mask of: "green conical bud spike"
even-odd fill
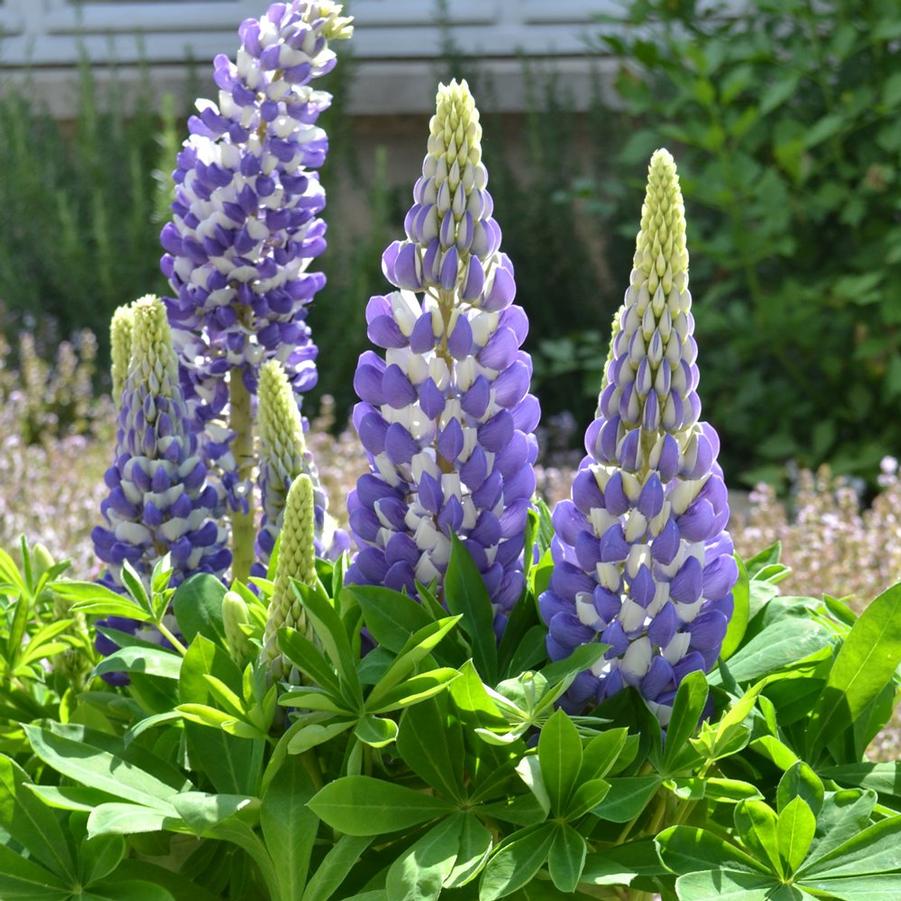
[[[306,449],[302,423],[295,396],[283,367],[279,362],[272,360],[261,366],[258,393],[259,402],[258,419],[261,463],[269,468],[270,477],[280,484],[294,479],[304,468],[304,454]]]
[[[314,498],[312,481],[305,475],[300,475],[293,482],[288,493],[280,545],[274,591],[269,603],[269,609],[263,644],[263,661],[270,667],[274,680],[284,679],[287,669],[278,649],[277,640],[278,631],[285,626],[305,632],[306,618],[304,610],[292,587],[292,581],[296,580],[308,585],[314,585],[316,581],[314,538]]]
[[[148,295],[136,300],[132,306],[133,323],[131,360],[126,381],[133,378],[155,396],[172,397],[179,384],[177,359],[173,348],[171,333],[164,304],[156,296]]]
[[[239,667],[243,668],[252,656],[254,651],[252,642],[241,627],[249,622],[249,613],[246,603],[239,593],[232,591],[228,591],[223,598],[222,613],[225,636],[229,654]]]
[[[346,40],[351,38],[353,34],[353,17],[342,17],[343,5],[332,0],[320,0],[310,11],[310,19],[326,19],[322,32],[328,40]]]
[[[688,256],[686,244],[685,211],[675,161],[666,149],[658,149],[653,155],[649,164],[646,197],[642,208],[641,229],[637,238],[633,267],[647,276],[649,292],[652,296],[661,283],[664,294],[668,295],[674,284],[680,292],[687,286]]]
[[[132,351],[133,327],[133,312],[131,304],[118,307],[112,317],[110,327],[112,395],[114,403],[118,406],[120,402],[126,379]]]
[[[479,119],[479,113],[467,82],[453,80],[447,85],[439,85],[436,101],[436,112],[430,122],[429,154],[443,160],[449,174],[456,162],[459,174],[454,175],[453,182],[461,178],[466,182],[466,166],[478,167],[481,162],[481,144],[482,130]]]

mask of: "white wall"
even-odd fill
[[[201,76],[215,53],[233,54],[237,45],[236,28],[242,19],[264,13],[268,0],[0,0],[0,82],[22,78],[27,66],[36,89],[58,115],[65,116],[73,68],[83,50],[94,63],[115,63],[125,81],[144,77],[137,65],[145,60],[156,89],[177,91],[186,73],[185,59],[193,59]],[[461,50],[480,59],[480,70],[491,74],[498,108],[514,112],[524,107],[520,55],[551,61],[564,78],[577,103],[588,99],[592,74],[587,38],[595,29],[592,16],[617,9],[617,0],[447,0],[452,37]],[[418,113],[427,111],[433,102],[435,59],[441,55],[442,32],[435,23],[434,0],[351,0],[348,5],[357,22],[353,46],[358,75],[350,105],[352,112],[371,114]]]

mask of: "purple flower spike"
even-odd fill
[[[308,305],[325,282],[323,274],[310,271],[311,262],[325,250],[325,224],[319,217],[326,203],[317,170],[324,162],[328,138],[315,122],[332,100],[328,93],[313,89],[313,83],[334,68],[335,58],[330,42],[351,37],[351,20],[341,16],[341,4],[319,0],[295,0],[273,4],[260,20],[248,19],[238,28],[241,41],[235,64],[222,54],[214,60],[214,79],[219,89],[217,101],[198,99],[197,114],[189,119],[190,134],[177,158],[172,216],[159,237],[165,253],[160,265],[174,293],[167,303],[188,408],[201,431],[201,452],[221,472],[233,508],[240,506],[236,494],[249,488],[236,483],[231,434],[217,423],[228,403],[227,374],[239,372],[253,394],[262,363],[276,359],[283,367],[298,398],[316,384],[316,348],[306,321]],[[376,339],[394,347],[398,336],[376,323],[372,328]]]
[[[379,582],[409,588],[414,581],[440,583],[449,561],[452,534],[458,535],[481,570],[496,612],[495,629],[499,635],[524,586],[522,556],[526,515],[535,484],[533,465],[538,452],[534,432],[540,413],[537,400],[528,393],[532,369],[530,357],[520,349],[529,329],[525,311],[511,304],[516,293],[512,263],[499,249],[501,230],[491,216],[493,204],[487,190],[487,173],[481,159],[479,116],[466,82],[440,86],[421,177],[414,187],[414,204],[404,221],[406,240],[394,242],[383,255],[383,271],[398,291],[371,300],[367,312],[370,339],[385,350],[383,358],[368,350],[360,359],[354,384],[361,401],[354,419],[370,460],[371,474],[360,479],[353,502],[376,516],[355,515],[350,522],[361,551],[347,573],[348,582]],[[586,636],[586,628],[571,616],[560,624],[560,636]],[[374,477],[394,491],[393,509],[371,488]],[[405,551],[401,561],[393,556],[398,545]]]
[[[586,456],[573,483],[572,504],[564,501],[555,511],[554,574],[538,606],[549,629],[548,651],[555,660],[589,640],[610,645],[604,659],[583,675],[565,700],[569,710],[585,710],[628,685],[640,691],[664,725],[669,722],[675,690],[687,673],[715,665],[732,610],[732,591],[738,575],[726,526],[729,514],[726,488],[716,459],[720,443],[711,425],[699,421],[697,351],[689,290],[684,208],[674,161],[665,149],[652,155],[630,286],[617,317],[596,419],[585,432]]]

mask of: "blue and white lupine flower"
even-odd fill
[[[352,417],[372,466],[349,497],[350,526],[361,549],[348,573],[348,580],[415,592],[415,583],[440,582],[449,560],[452,532],[460,536],[481,571],[495,606],[498,632],[523,589],[522,556],[526,516],[535,486],[536,441],[533,433],[541,415],[537,399],[529,393],[532,363],[522,348],[529,324],[523,308],[512,304],[515,294],[513,265],[500,248],[501,238],[481,156],[481,129],[476,106],[465,81],[440,87],[421,175],[414,188],[414,203],[405,219],[406,240],[394,242],[383,255],[383,271],[397,291],[370,299],[366,312],[369,338],[385,355],[370,351],[361,355],[354,380],[360,401]]]
[[[540,598],[540,611],[549,628],[548,651],[554,660],[568,655],[577,645],[600,640],[611,647],[595,667],[579,676],[566,697],[571,709],[585,709],[631,684],[642,693],[665,725],[677,686],[687,673],[714,666],[733,609],[732,590],[738,575],[727,525],[729,514],[727,493],[718,459],[719,442],[713,427],[700,420],[697,355],[688,279],[684,208],[674,161],[666,150],[658,150],[652,157],[632,273],[614,337],[596,417],[584,436],[587,453],[573,484],[572,497],[555,508],[554,571],[549,588]]]
[[[171,555],[174,585],[195,572],[223,573],[230,563],[230,554],[225,545],[226,533],[213,516],[219,500],[216,490],[207,483],[207,470],[197,451],[197,437],[189,425],[188,414],[179,381],[178,364],[163,303],[155,297],[147,295],[131,305],[131,357],[119,405],[115,460],[104,476],[110,493],[100,506],[105,525],[94,528],[92,536],[96,553],[110,568],[110,578],[115,582],[126,559],[142,577],[149,578],[154,564],[167,553]]]
[[[260,484],[262,500],[262,520],[256,546],[258,574],[263,575],[282,527],[288,491],[297,477],[302,474],[310,477],[314,501],[314,543],[317,556],[334,560],[350,547],[349,536],[337,524],[328,511],[327,497],[322,487],[312,454],[306,446],[303,423],[288,378],[281,364],[271,360],[261,367],[258,395],[258,431],[260,442]]]

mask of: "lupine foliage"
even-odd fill
[[[530,359],[520,350],[528,325],[492,213],[475,104],[465,83],[440,87],[423,172],[400,240],[382,258],[396,292],[369,300],[369,337],[386,355],[364,354],[358,368],[356,426],[371,467],[347,502],[358,551],[320,560],[324,521],[289,373],[274,359],[260,370],[260,461],[247,428],[259,360],[228,360],[228,398],[244,475],[262,467],[265,520],[257,526],[250,495],[231,523],[236,558],[228,582],[220,490],[210,485],[200,452],[209,422],[184,400],[209,374],[205,358],[181,374],[163,302],[149,295],[119,313],[113,326],[119,431],[94,544],[110,571],[100,582],[75,581],[41,544],[0,555],[0,897],[61,899],[335,899],[662,898],[666,900],[894,897],[901,891],[901,774],[898,762],[871,763],[866,749],[892,712],[901,681],[901,583],[881,593],[859,617],[840,599],[779,595],[787,573],[775,545],[745,562],[733,555],[716,433],[701,421],[684,212],[674,161],[665,150],[652,157],[632,273],[571,499],[551,510],[533,499],[538,401],[529,393]],[[276,71],[286,84],[310,75],[294,52],[341,16],[335,4],[294,0],[244,24],[237,72]],[[243,283],[261,301],[296,275],[296,255],[287,253]],[[182,234],[180,251],[201,269],[223,249]],[[194,186],[219,177],[212,163],[194,160]],[[269,326],[243,321],[242,348]],[[205,105],[203,129],[220,129],[220,114]],[[247,526],[267,537],[255,559]],[[210,337],[210,324],[196,320],[196,336]],[[218,67],[234,91],[230,64]]]

